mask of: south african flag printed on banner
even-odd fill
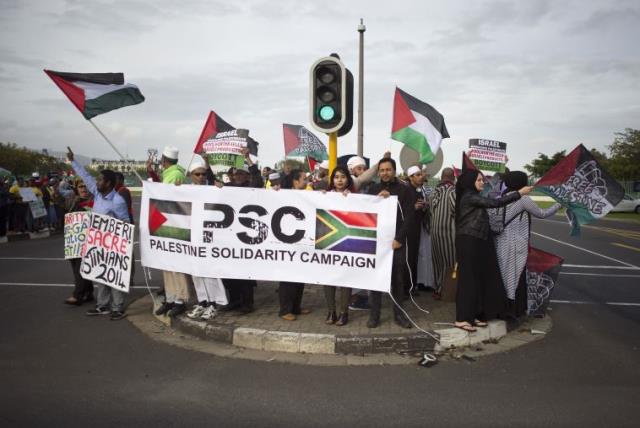
[[[149,231],[151,236],[178,239],[176,240],[191,241],[191,202],[170,201],[164,200],[150,199],[149,204]]]
[[[567,216],[572,228],[571,235],[579,235],[580,225],[586,224],[603,217],[624,198],[624,188],[601,167],[593,156],[581,143],[566,157],[562,160],[538,181],[534,187],[553,198],[567,208]]]
[[[316,209],[316,228],[315,249],[320,250],[338,251],[347,252],[369,254],[376,254],[376,247],[377,237],[376,233],[377,221],[377,214],[373,213],[354,212]]]

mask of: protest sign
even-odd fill
[[[204,142],[202,146],[210,166],[214,174],[226,173],[230,167],[241,168],[244,162],[244,157],[242,153],[242,149],[247,148],[249,141],[249,131],[245,129],[234,129],[224,132],[219,132],[210,139]]]
[[[40,198],[36,197],[36,199],[37,200],[28,202],[33,218],[35,219],[47,216],[48,214],[43,202]]]
[[[65,214],[64,223],[64,255],[66,259],[80,258],[82,254],[82,249],[86,236],[86,231],[89,223],[90,213],[81,211],[82,212],[73,212]]]
[[[23,202],[28,202],[37,201],[37,197],[34,192],[32,188],[19,188],[19,192]]]
[[[207,277],[285,281],[361,288],[389,292],[393,254],[392,243],[394,239],[397,197],[382,198],[375,196],[351,194],[346,197],[340,193],[324,193],[293,190],[274,190],[226,187],[221,189],[210,186],[172,186],[158,183],[144,182],[140,226],[140,242],[143,266]]]
[[[486,171],[498,172],[502,173],[505,172],[506,156],[506,143],[492,140],[482,139],[470,139],[468,156],[473,162],[478,169]]]
[[[115,289],[128,293],[131,271],[134,261],[132,257],[134,237],[134,226],[130,224],[109,216],[91,213],[82,252],[81,276],[86,279],[107,285]]]

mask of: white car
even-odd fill
[[[640,214],[640,199],[635,199],[626,193],[620,203],[615,206],[610,212],[634,212]]]

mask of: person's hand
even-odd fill
[[[74,160],[74,154],[70,147],[68,145],[67,147],[68,150],[67,155],[67,159],[70,163],[71,162]]]
[[[241,149],[241,153],[245,158],[249,158],[250,152],[248,148],[246,147],[245,147]]]
[[[346,189],[342,192],[343,196],[347,196],[351,193],[349,189]]]
[[[425,206],[425,203],[423,199],[420,199],[416,201],[415,206],[414,206],[416,210],[423,210]]]
[[[222,181],[217,180],[214,182],[214,186],[218,188],[222,188],[224,184],[223,183]]]
[[[325,189],[323,189],[321,190],[322,194],[326,194],[327,192],[327,190]]]
[[[534,187],[532,186],[526,186],[524,187],[518,191],[522,197],[522,195],[526,195],[528,194],[532,191]]]
[[[383,155],[383,159],[384,158],[386,159],[391,158],[391,153],[388,149]]]
[[[146,169],[148,170],[152,169],[153,161],[152,156],[149,156],[149,157],[146,162]]]
[[[402,243],[394,239],[392,243],[392,246],[393,250],[396,250],[402,247]]]
[[[388,198],[390,195],[389,191],[385,190],[382,190],[377,196],[383,197],[384,198]]]

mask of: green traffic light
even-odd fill
[[[318,113],[320,117],[323,121],[329,121],[335,118],[336,113],[333,107],[328,105],[325,105],[320,108]]]

